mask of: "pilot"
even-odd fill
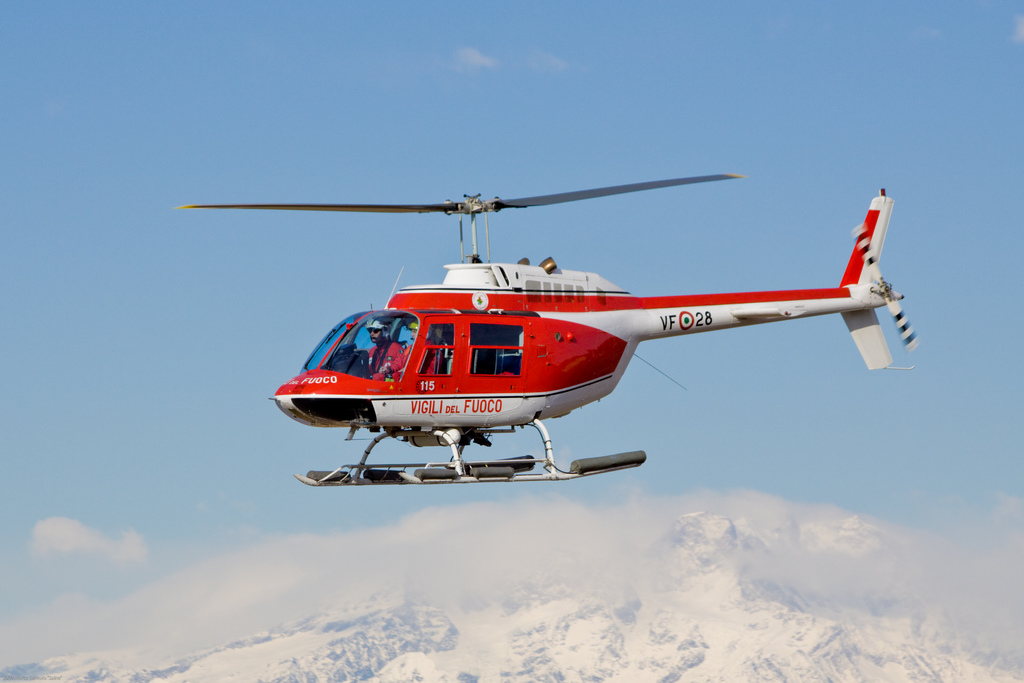
[[[395,375],[400,373],[405,364],[406,358],[402,345],[392,340],[386,326],[379,319],[374,319],[366,324],[371,341],[374,345],[369,352],[369,366],[372,379],[380,381],[397,381]]]

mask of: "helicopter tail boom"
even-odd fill
[[[838,288],[641,298],[642,306],[649,314],[647,339],[681,335],[739,326],[836,313],[841,314],[868,369],[891,367],[892,357],[874,309],[886,306],[895,318],[899,334],[907,350],[911,351],[917,346],[917,338],[898,302],[903,298],[882,277],[878,265],[893,205],[884,190],[872,200],[865,221],[854,229],[855,246]]]

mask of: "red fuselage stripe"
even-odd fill
[[[819,299],[850,298],[850,292],[846,287],[839,288],[773,291],[737,293],[651,297],[640,297],[644,309],[687,307],[706,305],[719,305]]]

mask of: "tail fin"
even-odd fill
[[[877,263],[880,258],[893,205],[893,200],[885,196],[884,188],[880,195],[873,199],[864,222],[853,231],[857,241],[839,287],[870,283],[877,279]]]
[[[855,246],[841,282],[841,287],[881,281],[878,262],[880,258],[894,201],[886,196],[884,188],[878,197],[873,198],[864,222],[854,229]],[[868,369],[881,369],[891,365],[892,357],[874,309],[841,313]]]
[[[859,310],[861,311],[843,312],[842,316],[869,370],[885,368],[892,364],[892,358],[874,310]]]

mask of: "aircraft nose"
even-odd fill
[[[349,392],[358,388],[345,383],[345,377],[336,377],[331,374],[318,374],[314,375],[301,375],[282,385],[272,398],[282,412],[300,423],[316,426],[350,426],[354,423],[363,424],[372,424],[376,422],[375,410],[370,399],[359,396],[354,396]]]
[[[271,398],[283,413],[292,419],[305,425],[311,426],[315,426],[315,421],[296,406],[295,406],[290,396],[285,396],[280,393]]]

